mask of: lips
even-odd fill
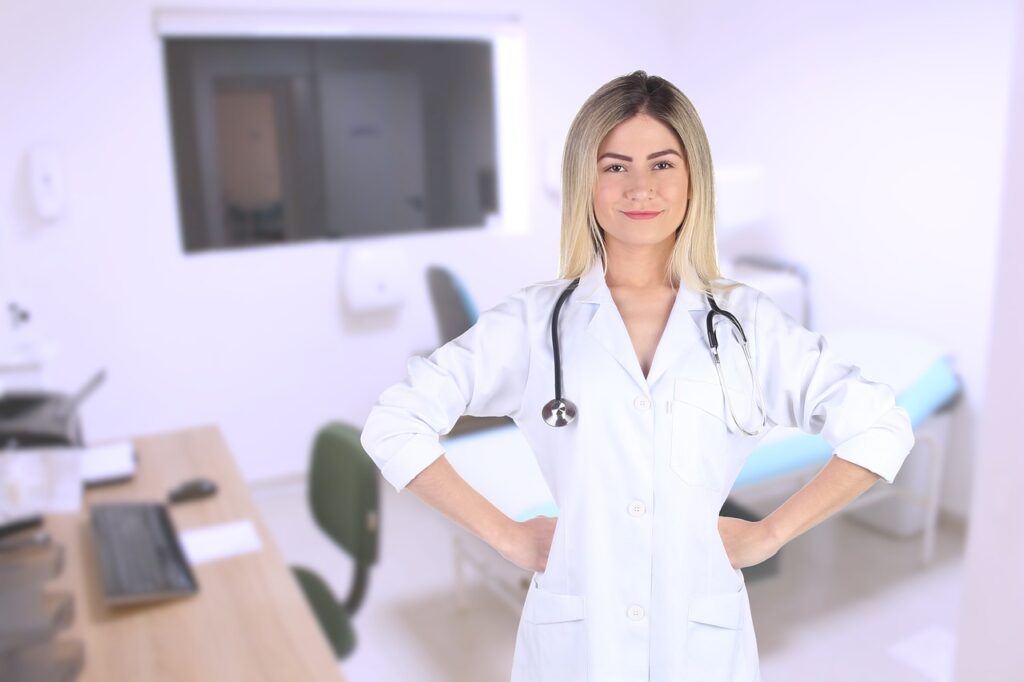
[[[637,220],[644,220],[651,219],[660,214],[660,211],[633,211],[629,212],[622,212],[628,217]]]

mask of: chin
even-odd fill
[[[676,229],[658,230],[643,230],[632,227],[617,233],[613,233],[605,230],[606,239],[609,236],[622,243],[632,246],[652,246],[661,244],[667,240],[674,240],[676,235]]]

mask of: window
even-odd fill
[[[164,36],[178,200],[184,248],[190,252],[263,244],[484,226],[499,210],[494,45],[486,39],[385,38],[367,37],[263,38]]]

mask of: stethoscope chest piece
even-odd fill
[[[542,417],[547,424],[554,427],[559,427],[564,426],[570,423],[575,419],[577,412],[575,404],[568,400],[561,398],[556,398],[545,404],[542,410]]]

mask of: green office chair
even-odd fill
[[[314,440],[309,473],[309,500],[314,518],[320,528],[355,561],[355,576],[346,602],[339,603],[328,585],[312,570],[299,566],[292,567],[302,589],[338,659],[343,659],[355,649],[356,638],[351,619],[360,607],[366,592],[369,569],[378,559],[379,501],[379,470],[360,445],[360,431],[346,424],[333,422],[321,427]]]

